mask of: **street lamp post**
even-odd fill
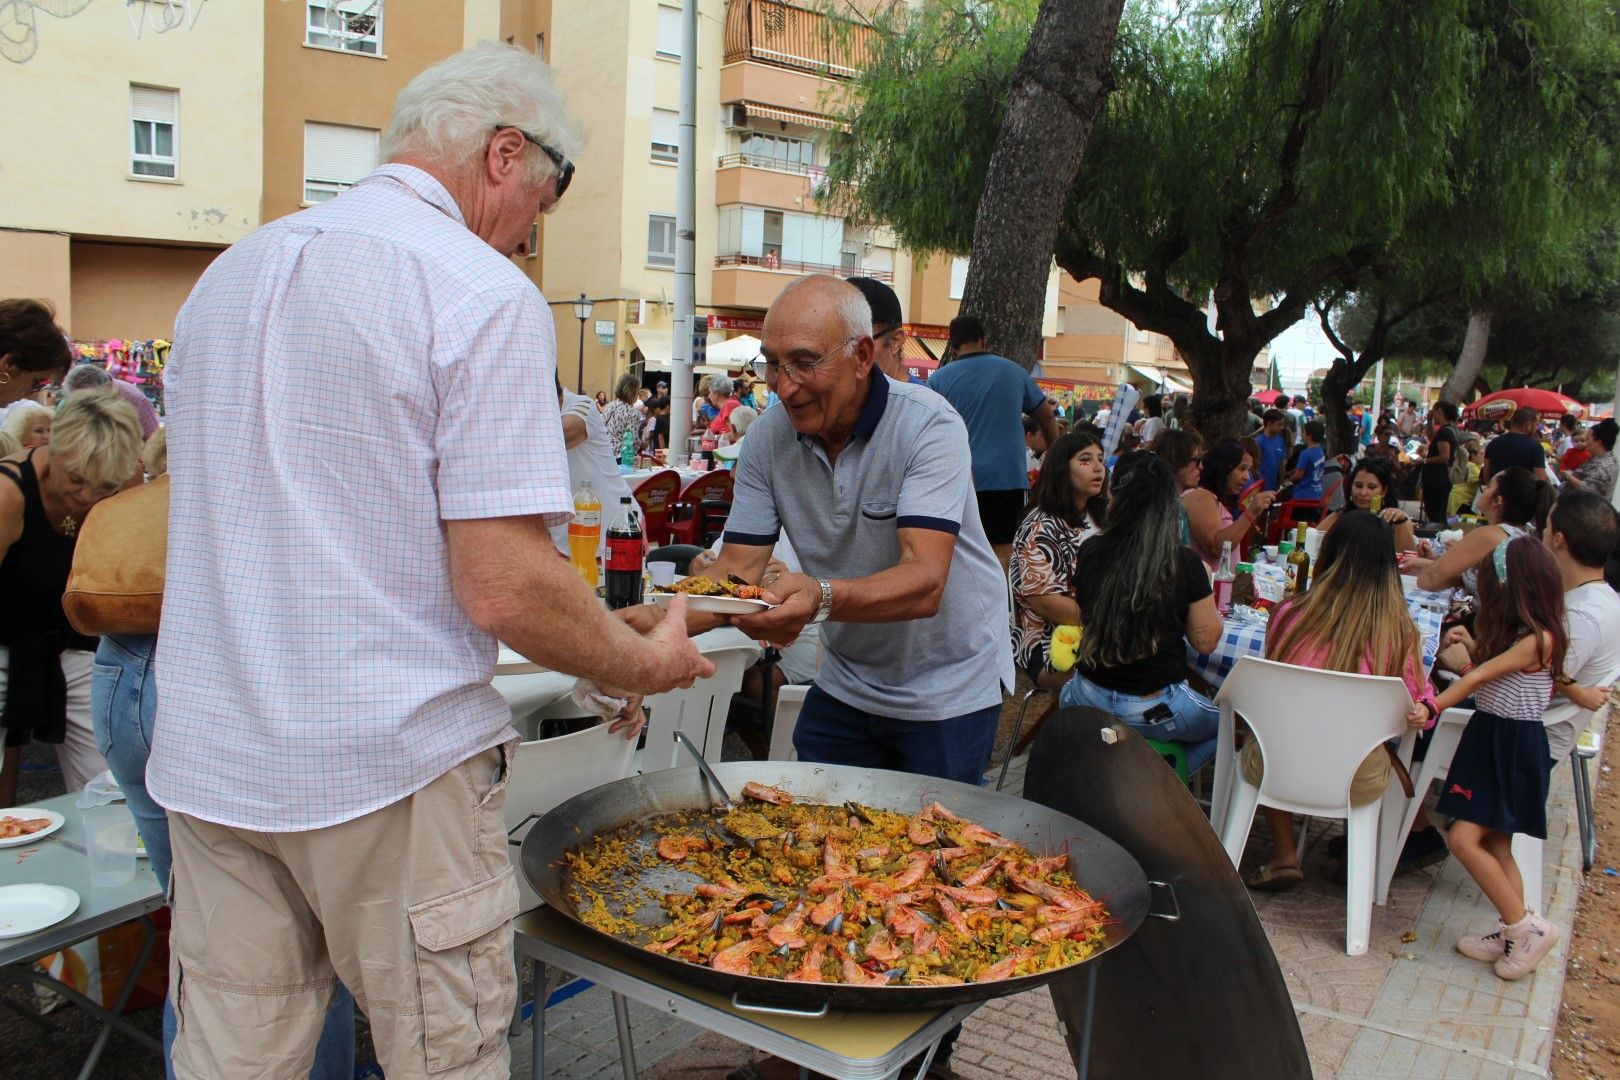
[[[582,292],[579,297],[572,305],[573,311],[580,324],[577,378],[577,393],[584,395],[583,380],[583,346],[585,331],[585,323],[591,316],[593,308],[593,302]]]

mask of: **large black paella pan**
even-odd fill
[[[1071,965],[998,981],[939,986],[808,983],[724,972],[654,952],[594,929],[581,919],[570,896],[576,894],[565,855],[597,835],[625,828],[640,832],[635,841],[651,850],[657,839],[648,822],[666,813],[709,810],[723,800],[696,767],[662,770],[613,782],[564,801],[536,824],[522,843],[522,869],[534,889],[553,908],[642,961],[704,988],[738,995],[748,1001],[815,1008],[825,1005],[874,1009],[929,1009],[1028,991],[1077,966]],[[1089,826],[1066,815],[994,790],[927,777],[871,769],[792,762],[734,762],[712,766],[720,781],[735,796],[749,780],[784,789],[800,801],[838,805],[849,802],[911,815],[934,801],[960,817],[978,823],[1042,856],[1067,850],[1075,883],[1106,905],[1110,917],[1091,960],[1123,942],[1137,929],[1149,910],[1148,886],[1142,868],[1125,850]],[[661,892],[692,888],[702,879],[675,868],[631,860],[619,872],[627,884],[649,886]],[[656,905],[643,904],[627,915],[648,928],[664,923],[665,915]]]

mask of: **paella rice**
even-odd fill
[[[809,982],[902,986],[933,986],[992,981],[1047,971],[1082,961],[1100,945],[1108,919],[1105,907],[1074,883],[1066,852],[1044,857],[935,803],[913,814],[849,803],[838,806],[796,801],[785,792],[750,782],[742,791],[752,802],[742,810],[669,813],[593,838],[565,855],[569,896],[584,923],[647,950],[733,974]]]

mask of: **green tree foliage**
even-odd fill
[[[1469,302],[1508,290],[1543,294],[1569,283],[1570,252],[1616,207],[1616,11],[1602,0],[1428,0],[1420,5],[1373,0],[1228,0],[1166,16],[1162,5],[1141,1],[1126,9],[1114,55],[1115,89],[1096,122],[1054,246],[1057,264],[1078,279],[1099,278],[1101,301],[1142,328],[1167,334],[1186,360],[1195,380],[1194,423],[1212,435],[1237,431],[1257,353],[1318,300],[1340,300],[1374,280],[1422,282],[1418,300],[1448,291]],[[935,1],[895,13],[882,26],[877,53],[856,84],[849,133],[832,173],[845,213],[887,223],[914,250],[969,253],[974,218],[1008,85],[1028,34],[1032,2]],[[1213,297],[1217,332],[1208,331],[1203,304]]]

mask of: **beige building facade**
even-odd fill
[[[63,327],[79,340],[168,338],[175,312],[213,255],[257,225],[264,149],[257,135],[264,108],[264,12],[257,4],[223,3],[185,5],[181,24],[164,27],[162,4],[96,4],[61,20],[37,13],[26,47],[0,53],[0,99],[15,104],[0,117],[0,145],[7,146],[0,175],[0,295],[40,295],[55,304]]]

